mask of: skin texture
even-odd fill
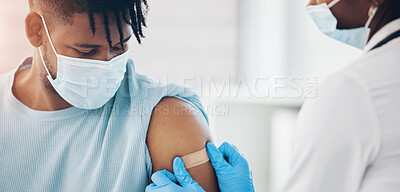
[[[384,0],[342,0],[332,7],[331,10],[334,15],[338,21],[338,29],[351,29],[353,28],[364,27],[369,17],[368,14],[370,7],[374,7],[376,2],[381,4]],[[380,23],[381,21],[382,12],[387,11],[380,9],[372,21],[370,26],[371,30],[370,39],[383,25],[390,21],[382,21],[386,23]],[[309,5],[315,5],[324,3],[328,4],[334,0],[310,0]]]
[[[330,9],[332,10],[332,11],[335,16],[338,20],[338,28],[341,29],[347,29],[360,27],[364,26],[368,19],[368,11],[370,7],[373,3],[368,0],[342,0]],[[312,5],[320,4],[325,3],[329,4],[333,0],[311,0],[309,4]]]
[[[94,16],[96,24],[96,32],[93,36],[89,23],[87,14],[74,14],[72,20],[72,24],[59,24],[58,22],[52,23],[50,19],[47,22],[46,18],[51,17],[42,14],[40,10],[33,10],[26,17],[25,24],[27,37],[34,48],[33,54],[32,67],[16,74],[12,90],[17,99],[32,109],[42,111],[55,111],[71,107],[71,105],[61,98],[51,86],[46,78],[47,74],[40,58],[39,47],[43,47],[46,64],[53,78],[56,78],[57,72],[57,58],[55,54],[52,50],[41,19],[40,15],[43,15],[46,21],[52,41],[58,54],[72,57],[102,60],[109,60],[123,53],[125,50],[120,49],[119,41],[119,34],[113,14],[109,14],[111,39],[115,48],[110,49],[108,45],[104,28],[102,15],[96,14]],[[195,152],[205,147],[206,142],[211,141],[210,134],[206,123],[203,116],[198,114],[174,113],[157,113],[156,109],[151,121],[147,140],[155,172],[157,170],[167,169],[172,172],[172,164],[174,156],[180,156]],[[217,180],[213,169],[210,163],[209,163],[190,169],[189,171],[204,189],[211,192],[218,191]],[[182,112],[195,110],[192,106],[185,102],[171,98],[163,100],[157,107],[157,109],[178,107]],[[77,50],[81,52],[91,52],[94,48],[84,48],[76,46],[75,44],[85,44],[98,45],[95,49],[94,54],[89,56],[80,54]],[[122,26],[124,37],[128,37],[132,36],[131,27],[127,24]],[[125,46],[127,49],[127,42]]]
[[[187,155],[205,148],[207,142],[211,142],[211,137],[208,128],[208,126],[203,116],[196,108],[182,100],[175,98],[164,98],[156,107],[153,112],[148,132],[147,141],[153,164],[153,172],[156,172],[165,169],[173,173],[173,161],[174,157]],[[188,170],[194,180],[198,182],[207,192],[219,191],[214,170],[210,162],[206,163]]]

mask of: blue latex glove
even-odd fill
[[[230,144],[225,142],[218,148],[212,143],[207,143],[207,152],[211,162],[215,170],[218,179],[219,187],[222,192],[254,192],[254,188],[252,176],[247,160],[242,156],[236,147]]]
[[[193,180],[189,173],[186,170],[183,162],[180,157],[176,157],[173,162],[174,175],[166,170],[158,171],[152,175],[151,179],[153,183],[146,187],[146,192],[206,192],[197,182]]]

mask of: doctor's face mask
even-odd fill
[[[39,47],[39,51],[42,63],[47,75],[46,76],[52,87],[63,99],[75,107],[83,109],[96,109],[101,107],[115,95],[120,86],[122,80],[126,71],[126,65],[128,58],[129,48],[114,50],[110,50],[106,43],[103,45],[93,45],[96,41],[88,41],[84,43],[76,43],[65,45],[59,45],[58,48],[65,48],[61,49],[72,56],[63,55],[56,47],[50,33],[44,17],[42,15],[42,20],[48,41],[51,47],[50,52],[45,54],[45,50],[43,46]],[[57,71],[55,79],[49,70],[50,63],[48,57],[52,51],[56,57],[56,65]],[[72,35],[69,37],[65,34],[65,38],[76,38],[78,35]]]
[[[368,15],[368,19],[364,27],[355,28],[351,29],[337,29],[338,21],[330,9],[342,0],[332,0],[329,4],[325,3],[315,5],[311,5],[307,6],[307,10],[309,14],[315,23],[322,32],[328,36],[334,39],[355,47],[360,49],[364,49],[368,41],[370,34],[371,30],[369,27],[378,9],[378,5],[374,6],[371,6]]]

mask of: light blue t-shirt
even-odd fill
[[[14,74],[29,63],[25,62],[18,68],[6,74],[0,76],[0,191],[4,192],[39,191],[126,191],[144,191],[149,182],[152,171],[152,164],[146,142],[146,137],[152,111],[162,98],[168,96],[178,97],[194,105],[205,115],[197,95],[185,88],[172,84],[165,85],[153,82],[144,76],[135,73],[133,61],[129,60],[127,64],[127,71],[120,88],[114,97],[101,108],[93,110],[83,110],[74,107],[58,111],[48,112],[32,110],[16,99],[11,90],[14,79]]]

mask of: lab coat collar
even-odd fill
[[[382,28],[375,34],[373,36],[370,40],[366,46],[364,50],[364,53],[368,52],[375,46],[382,41],[387,37],[393,33],[399,30],[400,30],[400,19],[397,19],[387,24]]]

